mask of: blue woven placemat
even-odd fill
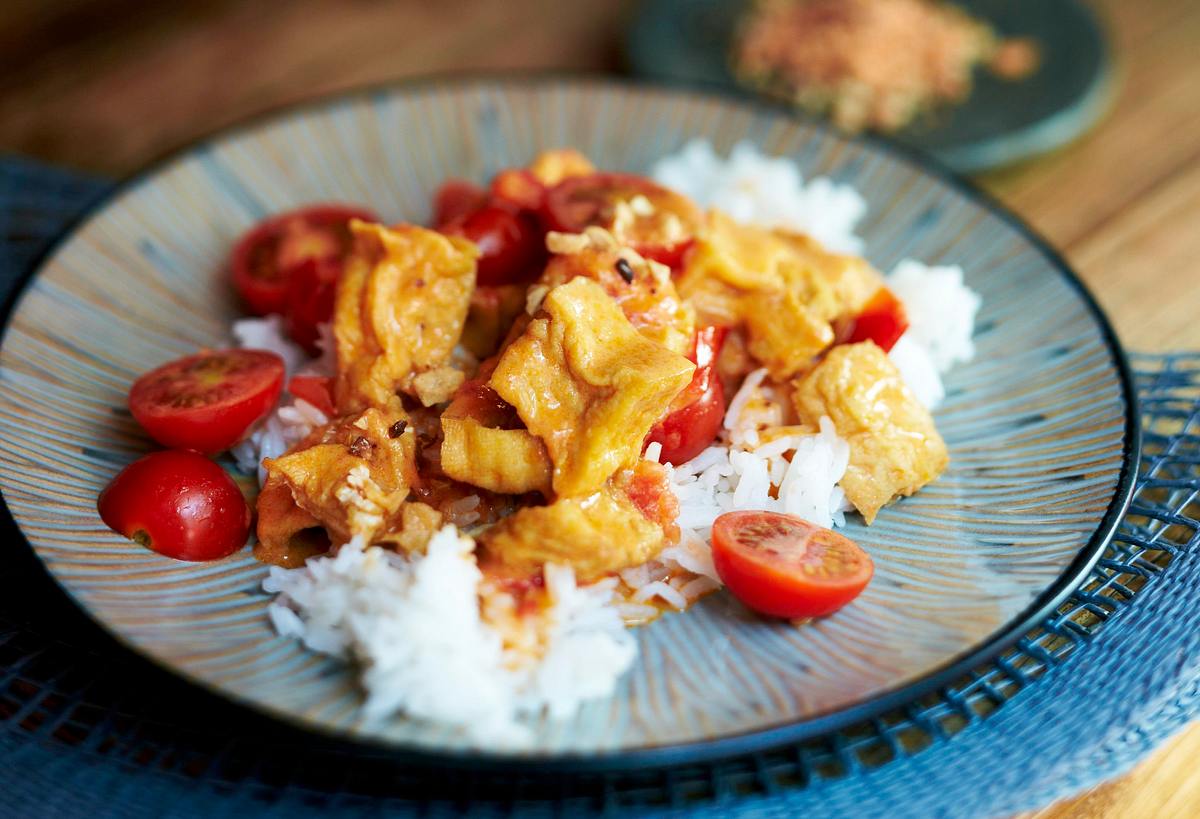
[[[813,743],[715,765],[553,780],[538,775],[495,777],[476,771],[432,771],[392,756],[296,732],[195,690],[120,648],[76,609],[45,575],[6,513],[0,525],[7,550],[0,581],[0,816],[156,817],[346,815],[664,815],[784,817],[819,811],[821,815],[912,817],[998,816],[1043,805],[1126,770],[1200,711],[1200,635],[1190,614],[1200,586],[1197,494],[1200,490],[1200,355],[1134,356],[1142,401],[1145,447],[1137,497],[1115,541],[1088,580],[1053,616],[1001,658],[939,692],[872,721]],[[10,292],[53,237],[109,188],[106,182],[15,159],[0,161],[0,296]]]

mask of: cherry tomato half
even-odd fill
[[[287,385],[287,391],[296,398],[304,400],[311,404],[327,416],[333,418],[336,414],[332,396],[333,386],[333,379],[327,376],[307,375],[296,375],[291,378]]]
[[[105,524],[123,536],[165,556],[188,561],[214,560],[232,554],[246,543],[251,521],[251,510],[233,479],[218,465],[202,455],[190,451],[172,450],[152,453],[129,465],[116,476],[99,497],[98,511]]]
[[[632,174],[596,173],[565,179],[547,192],[543,215],[547,229],[575,233],[581,232],[586,226],[597,225],[612,231],[620,243],[631,246],[643,255],[671,266],[677,266],[702,224],[702,213],[690,200],[647,179]]]
[[[885,352],[889,352],[909,326],[904,306],[887,287],[883,287],[868,302],[858,316],[848,322],[838,335],[844,337],[844,343],[855,343],[869,340],[873,341]]]
[[[863,590],[873,575],[873,562],[861,548],[844,536],[791,515],[760,511],[740,511],[722,514],[715,520],[712,530],[713,561],[719,576],[732,593],[749,608],[766,615],[788,618],[814,617],[830,614],[848,603]]]
[[[235,287],[249,311],[257,315],[283,312],[286,306],[289,282],[295,266],[309,258],[341,258],[349,248],[350,236],[347,225],[351,219],[357,218],[366,221],[377,221],[377,217],[369,211],[358,207],[338,204],[323,204],[310,206],[276,215],[261,222],[242,235],[232,249],[230,265]]]
[[[151,437],[163,445],[212,454],[227,449],[240,440],[249,428],[274,407],[282,389],[285,370],[283,361],[278,355],[263,350],[230,350],[203,352],[168,363],[140,377],[131,388],[128,401],[131,413]]]
[[[647,444],[655,442],[662,444],[661,462],[680,466],[698,455],[717,437],[725,412],[724,388],[714,366],[726,336],[726,327],[709,326],[697,331],[691,358],[697,365],[692,381],[675,399],[667,416],[652,428],[646,440]]]
[[[544,255],[542,233],[531,215],[524,212],[516,212],[498,205],[488,204],[459,220],[454,221],[440,228],[444,233],[464,236],[477,244],[482,254],[478,260],[477,285],[488,286],[510,284],[530,279],[540,273],[540,262]]]
[[[440,228],[456,220],[464,218],[487,203],[488,195],[484,189],[469,181],[458,179],[449,179],[440,186],[434,195],[434,210],[433,223],[435,227]]]

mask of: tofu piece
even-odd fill
[[[401,553],[424,553],[430,539],[444,525],[444,516],[437,510],[422,502],[410,501],[402,504],[398,514],[394,515],[385,532],[377,536],[374,542],[378,545],[389,546]]]
[[[489,555],[514,573],[531,574],[539,571],[545,563],[571,566],[580,580],[585,582],[643,563],[657,555],[667,545],[663,530],[644,516],[625,494],[608,486],[588,496],[564,497],[547,506],[524,507],[480,535],[480,542]]]
[[[785,381],[810,366],[813,360],[834,341],[834,332],[829,322],[821,319],[799,301],[797,294],[791,290],[757,291],[744,297],[746,316],[747,348],[753,358],[768,369],[772,380]]]
[[[547,288],[553,288],[579,277],[586,277],[598,283],[617,304],[633,326],[647,338],[677,353],[686,354],[690,349],[695,329],[695,313],[679,296],[667,267],[644,258],[632,250],[620,246],[610,232],[598,227],[588,227],[583,234],[551,234],[547,242],[553,254],[538,284]],[[623,267],[629,280],[620,272]]]
[[[771,235],[786,247],[786,256],[780,272],[788,290],[795,293],[799,301],[822,320],[829,321],[857,315],[867,303],[885,284],[883,277],[864,258],[829,251],[816,240],[804,234],[775,230]]]
[[[695,366],[685,358],[643,337],[599,284],[581,276],[548,292],[539,313],[503,353],[489,382],[496,392],[516,409],[527,429],[543,441],[553,464],[552,490],[560,496],[588,495],[597,491],[618,468],[631,466],[640,458],[643,440],[677,394],[690,382]]]
[[[699,236],[676,283],[679,294],[694,305],[701,324],[718,324],[733,327],[741,324],[745,316],[743,296],[758,291],[780,291],[786,283],[780,270],[787,247],[768,230],[739,224],[719,211],[709,211],[705,227]]]
[[[448,418],[443,415],[441,422],[444,436],[441,448],[441,468],[446,475],[456,480],[502,494],[522,494],[536,491],[548,495],[551,491],[552,466],[545,446],[541,440],[526,430],[488,428],[471,418]]]
[[[307,559],[329,550],[330,542],[319,521],[312,515],[297,505],[287,484],[279,475],[270,475],[258,495],[257,502],[256,543],[253,550],[256,558],[261,562],[286,568],[294,568],[304,565]]]
[[[802,422],[815,427],[823,414],[829,416],[838,432],[850,445],[850,463],[840,483],[847,497],[870,525],[880,508],[897,496],[909,496],[940,475],[948,465],[948,452],[930,414],[906,386],[894,364],[878,346],[871,341],[834,347],[819,365],[796,383],[792,401]]]
[[[883,285],[883,278],[862,258],[830,252],[807,235],[738,224],[716,210],[708,215],[705,231],[700,236],[677,285],[680,294],[694,303],[700,323],[714,323],[747,330],[750,353],[780,381],[806,368],[834,340],[833,321],[855,315]]]
[[[326,529],[332,543],[339,545],[358,535],[369,543],[382,532],[408,496],[410,487],[417,479],[415,461],[416,434],[410,425],[399,428],[408,421],[402,410],[370,408],[355,416],[348,416],[314,432],[294,450],[278,458],[265,460],[269,484],[273,479],[287,486],[296,504]]]
[[[406,224],[393,228],[356,221],[350,223],[355,242],[337,291],[333,321],[338,373],[334,390],[335,403],[340,413],[356,412],[370,406],[386,406],[399,390],[416,395],[415,381],[422,373],[444,368],[461,336],[474,286],[478,249],[471,241]]]

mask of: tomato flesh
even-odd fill
[[[160,554],[184,561],[203,561],[219,559],[235,552],[246,543],[251,521],[251,510],[233,479],[219,466],[204,456],[189,451],[169,450],[150,454],[129,465],[116,476],[99,497],[98,510],[104,523],[120,534]]]
[[[251,426],[273,408],[282,390],[285,364],[278,355],[267,351],[238,349],[200,353],[168,363],[140,377],[131,387],[128,402],[132,415],[151,437],[166,446],[212,454],[227,449],[240,440]]]
[[[336,258],[310,258],[296,265],[292,273],[287,296],[285,315],[285,325],[289,336],[311,355],[318,355],[320,351],[316,343],[320,336],[319,325],[332,321],[338,283],[344,270],[344,260]]]
[[[873,575],[873,565],[868,555],[856,544],[844,536],[791,515],[760,511],[740,511],[722,514],[714,521],[712,532],[713,561],[719,576],[732,593],[749,608],[768,616],[792,618],[825,616],[843,607],[863,590]]]
[[[543,218],[549,230],[577,233],[589,226],[596,225],[610,230],[620,243],[630,246],[643,255],[671,266],[677,266],[702,225],[702,213],[690,200],[647,179],[632,174],[595,173],[565,179],[546,193]]]
[[[459,220],[451,222],[440,229],[446,234],[463,236],[474,242],[480,249],[477,272],[477,284],[483,286],[496,286],[530,280],[540,272],[539,263],[544,257],[541,231],[530,214],[509,209],[498,205],[488,204]]]
[[[725,412],[724,388],[716,370],[715,363],[727,333],[725,327],[711,326],[697,331],[693,349],[689,357],[697,366],[691,382],[675,399],[667,416],[652,428],[645,443],[659,443],[662,447],[659,461],[677,465],[685,463],[698,455],[711,444],[719,432]]]
[[[304,400],[311,404],[327,416],[333,418],[336,414],[332,396],[333,388],[333,379],[327,376],[307,375],[296,375],[290,379],[287,385],[287,391],[296,398]]]
[[[849,322],[839,335],[844,336],[844,343],[855,343],[871,340],[888,353],[910,325],[903,305],[887,287],[880,289],[864,307],[860,314]]]
[[[326,204],[310,206],[276,215],[260,222],[240,237],[232,250],[230,265],[235,287],[250,312],[259,315],[285,312],[291,278],[296,267],[307,260],[342,258],[350,246],[349,222],[356,218],[366,221],[377,221],[377,216],[365,209],[349,205]]]

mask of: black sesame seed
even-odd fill
[[[351,443],[348,448],[351,455],[361,458],[366,456],[370,453],[374,446],[370,440],[363,436],[357,436]]]
[[[616,263],[615,267],[617,271],[627,283],[632,283],[635,274],[633,269],[629,262],[623,258],[619,258]]]
[[[408,423],[406,420],[398,420],[389,427],[388,433],[390,438],[394,439],[399,437],[403,434],[407,427]]]

